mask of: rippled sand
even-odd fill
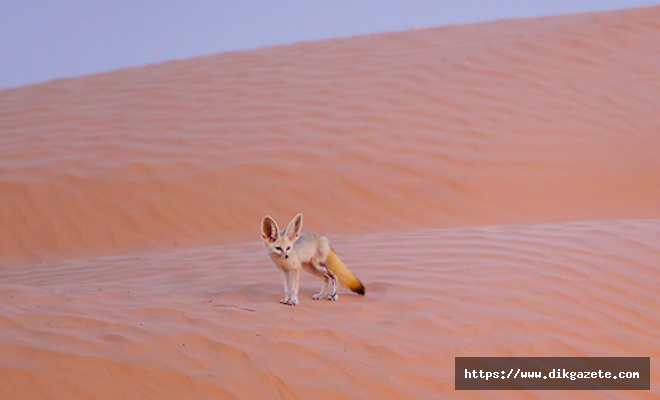
[[[255,399],[616,398],[655,398],[660,377],[655,360],[660,354],[660,75],[660,7],[601,13],[518,20],[380,34],[214,55],[0,91],[0,399],[251,398]],[[651,356],[651,392],[454,392],[455,356]],[[342,291],[338,303],[311,301],[321,282],[308,274],[302,277],[300,306],[282,307],[282,282],[258,241],[260,217],[268,213],[283,223],[303,211],[306,229],[321,231],[368,289],[365,298]]]

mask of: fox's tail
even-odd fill
[[[331,248],[325,264],[329,271],[336,276],[341,285],[360,295],[365,295],[365,287],[361,282],[345,265],[341,260],[335,251]]]

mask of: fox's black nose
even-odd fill
[[[287,254],[285,254],[285,259],[288,259],[289,257],[289,255]]]

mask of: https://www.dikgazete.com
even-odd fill
[[[521,369],[514,370],[513,368],[508,371],[490,371],[476,370],[468,371],[466,368],[464,376],[467,379],[483,379],[487,380],[492,379],[525,379],[529,378],[538,379],[568,379],[572,380],[581,379],[640,379],[640,372],[621,371],[617,373],[602,370],[594,371],[568,371],[565,369],[554,369],[546,374],[540,371],[521,371]]]
[[[455,357],[455,390],[650,390],[650,357]]]

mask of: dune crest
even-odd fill
[[[258,238],[255,228],[264,212],[285,220],[299,211],[309,215],[309,228],[335,234],[345,234],[426,228],[620,218],[659,218],[660,178],[658,102],[660,59],[654,56],[658,47],[660,7],[603,13],[507,21],[380,34],[214,55],[0,91],[0,259],[5,260],[46,260],[78,256],[240,242]]]

